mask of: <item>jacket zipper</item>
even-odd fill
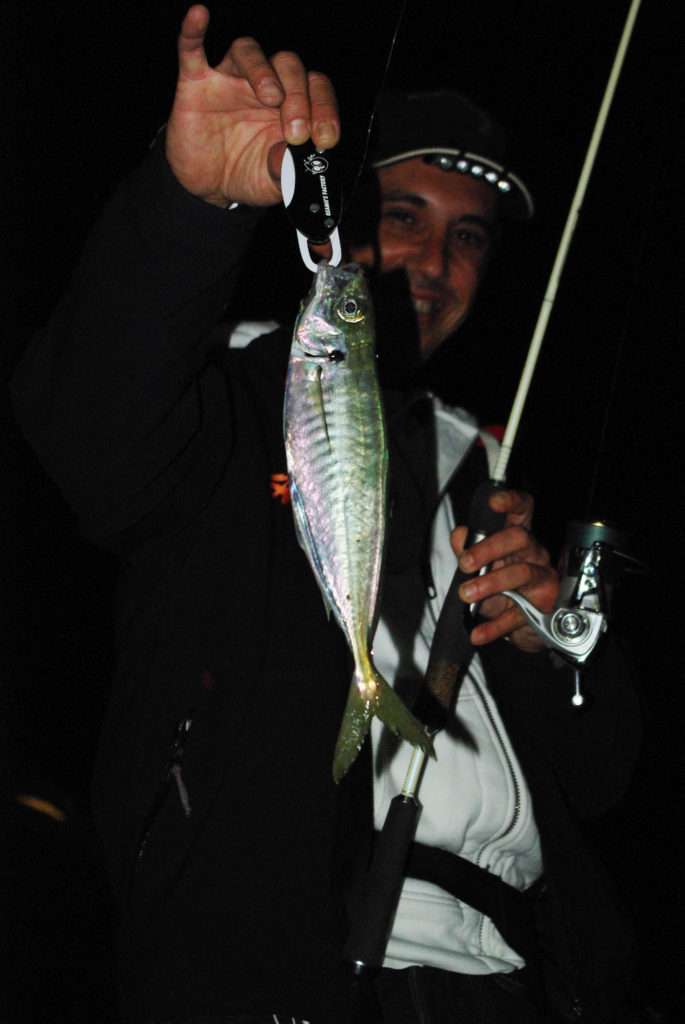
[[[521,789],[512,760],[506,748],[504,741],[486,697],[478,683],[472,678],[473,685],[478,693],[490,724],[496,736],[512,782],[514,793],[514,807],[510,821],[502,831],[489,842],[495,843],[513,831],[518,821],[521,808]]]
[[[503,755],[514,790],[514,806],[510,821],[500,833],[490,840],[490,844],[495,843],[512,832],[517,824],[521,807],[521,788],[511,759],[505,745],[500,731],[486,697],[476,680],[472,679],[473,686],[477,692],[491,727],[498,741],[500,749]],[[479,946],[482,950],[483,945],[485,924],[486,918],[482,915],[479,930]],[[484,868],[489,871],[489,865]]]

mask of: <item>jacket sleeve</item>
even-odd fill
[[[572,706],[573,672],[567,665],[555,665],[547,654],[533,655],[525,654],[506,644],[497,644],[484,657],[496,688],[496,698],[527,774],[541,770],[553,774],[573,811],[581,818],[591,818],[603,814],[618,802],[627,790],[635,768],[641,741],[641,718],[633,663],[615,631],[602,641],[595,658],[583,673],[584,708],[578,710]]]
[[[90,236],[70,287],[46,328],[34,339],[21,360],[13,381],[13,400],[18,421],[45,467],[78,515],[85,536],[102,543],[193,494],[196,502],[213,487],[230,451],[233,426],[225,376],[209,359],[207,338],[224,311],[259,211],[240,208],[225,212],[192,196],[180,186],[167,164],[161,144],[157,143],[142,166],[119,187]]]

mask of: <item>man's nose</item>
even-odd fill
[[[423,239],[415,254],[416,260],[415,265],[428,277],[438,279],[444,278],[447,272],[449,259],[445,236],[439,232],[435,232]]]

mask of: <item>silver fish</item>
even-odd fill
[[[354,673],[334,755],[333,776],[338,783],[358,755],[374,714],[408,742],[430,751],[431,738],[374,667],[370,650],[379,591],[386,518],[387,451],[383,407],[376,374],[373,311],[363,271],[355,263],[335,268],[321,263],[295,324],[288,369],[284,413],[284,431],[291,496],[298,539],[309,560],[326,606],[342,628],[354,659]]]

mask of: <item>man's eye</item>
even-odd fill
[[[401,209],[392,209],[383,211],[383,219],[405,226],[414,226],[416,223],[416,218],[412,211]]]
[[[475,232],[468,229],[460,229],[454,233],[454,241],[457,246],[465,248],[472,248],[476,250],[483,250],[487,245],[487,240],[484,235],[479,232]]]

